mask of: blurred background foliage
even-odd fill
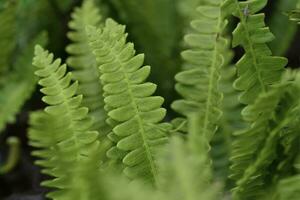
[[[33,44],[37,41],[46,44],[48,49],[55,53],[56,57],[67,58],[65,47],[70,42],[66,36],[70,14],[76,6],[81,4],[81,0],[0,0],[0,37],[0,108],[0,141],[0,163],[6,159],[8,152],[5,142],[9,136],[16,136],[21,139],[21,159],[16,169],[11,173],[0,175],[0,199],[42,199],[43,189],[39,187],[39,183],[42,178],[36,167],[32,165],[32,159],[29,154],[29,148],[26,143],[26,131],[29,111],[38,109],[44,106],[40,100],[40,95],[37,87],[35,90],[35,79],[32,72],[31,60]],[[103,16],[111,17],[121,23],[126,24],[129,35],[129,40],[135,43],[138,52],[146,53],[146,63],[152,66],[151,80],[158,85],[158,94],[165,98],[165,107],[169,108],[172,101],[178,98],[174,89],[174,76],[181,68],[180,50],[184,49],[183,35],[189,31],[189,22],[192,17],[191,10],[195,9],[201,0],[95,0],[101,9]],[[300,50],[300,37],[299,30],[295,23],[290,22],[284,12],[294,9],[298,0],[270,0],[266,10],[266,23],[277,38],[270,45],[275,55],[282,55],[288,57],[290,67],[297,68],[300,64],[299,54]],[[13,115],[8,119],[4,119],[1,115],[6,104],[16,104],[23,109],[12,111]],[[11,28],[9,35],[1,35],[5,27],[1,24],[9,23]],[[237,59],[243,53],[238,47],[234,52]],[[168,119],[172,119],[175,114],[169,109]],[[233,28],[235,23],[234,19],[231,23]],[[4,13],[11,12],[10,16]],[[7,100],[10,95],[11,99]],[[9,16],[9,18],[2,17]]]

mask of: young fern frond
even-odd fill
[[[272,56],[272,53],[266,44],[274,39],[273,35],[265,25],[264,20],[265,16],[263,13],[255,14],[266,6],[268,0],[249,0],[245,1],[231,0],[226,0],[223,5],[224,15],[232,14],[241,21],[233,32],[233,46],[235,47],[239,45],[243,47],[246,52],[236,65],[237,66],[238,78],[234,84],[235,88],[243,92],[240,98],[241,103],[248,105],[254,102],[258,95],[262,92],[264,93],[268,91],[270,86],[279,82],[284,68],[287,63],[287,59],[280,57]]]
[[[4,9],[0,11],[0,27],[1,25],[0,34],[0,50],[1,48],[0,55],[0,76],[4,75],[2,74],[8,71],[11,63],[10,60],[12,55],[11,54],[14,50],[16,45],[16,41],[15,37],[16,33],[16,12],[17,4],[13,2],[9,1],[8,0],[5,4]],[[3,77],[1,77],[0,78],[0,85],[3,81]]]
[[[125,27],[118,24],[112,20],[108,19],[103,30],[91,28],[89,31],[91,44],[97,59],[101,76],[100,79],[103,86],[105,107],[108,112],[108,123],[113,127],[112,132],[108,137],[116,144],[108,151],[107,155],[114,160],[121,160],[125,166],[124,173],[131,178],[144,178],[149,181],[156,182],[157,176],[157,151],[168,141],[166,130],[170,124],[160,122],[165,116],[166,110],[160,107],[164,100],[162,97],[152,96],[156,89],[156,85],[145,81],[149,75],[150,71],[150,66],[142,66],[144,59],[144,54],[135,55],[134,45],[131,43],[126,43],[127,34],[124,33]]]
[[[85,200],[94,199],[91,190],[93,181],[89,181],[93,178],[97,179],[97,171],[100,164],[94,159],[99,159],[99,150],[98,131],[91,131],[92,121],[88,116],[88,108],[81,107],[82,95],[76,95],[78,86],[78,82],[71,83],[72,77],[71,73],[66,73],[67,65],[61,65],[61,59],[53,60],[53,54],[50,54],[39,46],[36,46],[33,63],[37,68],[35,73],[40,79],[38,83],[42,86],[41,92],[45,95],[42,100],[49,105],[44,112],[39,112],[31,116],[31,123],[33,126],[29,132],[30,142],[32,146],[42,149],[32,153],[42,159],[37,163],[44,167],[44,172],[54,178],[43,182],[44,186],[55,188],[55,190],[49,193],[48,197],[55,200],[81,199]]]
[[[72,30],[68,34],[69,39],[73,42],[65,48],[70,55],[70,56],[67,60],[67,64],[74,69],[72,72],[74,79],[79,81],[78,93],[84,96],[83,100],[82,105],[89,108],[89,113],[91,117],[95,120],[94,122],[93,129],[98,131],[101,135],[101,138],[106,137],[106,133],[109,132],[109,128],[105,122],[107,116],[104,109],[104,105],[102,93],[102,88],[100,84],[99,77],[99,73],[97,68],[96,59],[91,50],[88,43],[88,37],[86,33],[86,26],[99,26],[102,18],[100,14],[98,9],[93,2],[93,0],[85,0],[80,8],[76,8],[72,15],[72,19],[69,24],[69,28]]]
[[[34,53],[34,45],[39,44],[43,45],[47,43],[47,37],[45,33],[41,33],[23,49],[18,57],[17,57],[12,70],[10,74],[6,75],[4,84],[0,86],[0,121],[0,132],[5,128],[6,123],[14,123],[16,115],[20,110],[26,101],[29,99],[35,88],[37,80],[34,74],[34,68],[32,65],[32,57]]]
[[[177,82],[176,87],[177,91],[184,99],[175,101],[172,105],[173,109],[182,115],[187,116],[192,112],[201,113],[201,118],[199,122],[201,125],[200,129],[210,140],[213,136],[217,126],[217,123],[221,115],[220,104],[222,99],[222,95],[219,90],[218,86],[220,78],[220,71],[224,62],[223,53],[225,49],[227,41],[222,35],[227,22],[222,15],[221,10],[221,6],[222,0],[212,2],[210,1],[204,1],[203,6],[200,6],[197,10],[198,18],[192,21],[191,25],[194,30],[194,33],[189,34],[185,37],[185,41],[190,47],[190,49],[183,52],[182,56],[185,61],[184,70],[177,74],[175,78]]]

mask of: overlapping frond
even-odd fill
[[[4,8],[0,10],[0,27],[1,25],[0,34],[0,50],[1,48],[0,55],[0,75],[3,75],[3,73],[7,72],[10,66],[10,60],[12,55],[11,54],[15,48],[16,42],[15,36],[16,34],[16,3],[11,1],[7,1],[4,5]],[[0,84],[2,81],[2,76],[0,79]]]
[[[264,20],[265,16],[263,13],[255,14],[259,11],[264,8],[267,3],[267,0],[250,0],[246,1],[230,0],[226,0],[223,6],[224,14],[232,14],[240,20],[240,21],[233,33],[233,45],[234,47],[239,45],[243,47],[246,52],[236,65],[237,66],[238,78],[234,84],[235,88],[243,92],[240,98],[241,103],[246,104],[252,104],[261,92],[267,92],[270,86],[279,82],[284,68],[287,63],[287,59],[280,57],[272,56],[272,53],[266,44],[274,39],[274,37],[269,28],[265,26]]]
[[[79,81],[78,93],[84,96],[82,104],[89,108],[89,112],[90,116],[94,119],[94,123],[93,128],[100,133],[102,138],[106,136],[106,134],[109,130],[109,128],[105,122],[107,116],[104,109],[104,105],[102,93],[102,88],[100,84],[99,77],[99,73],[97,68],[96,59],[91,50],[88,43],[88,38],[86,32],[86,26],[99,26],[101,23],[101,16],[98,8],[94,4],[93,0],[85,0],[80,8],[76,8],[72,15],[72,19],[69,24],[69,28],[72,30],[68,33],[68,37],[73,42],[67,46],[66,50],[71,56],[67,60],[68,65],[74,69],[72,72],[74,79]]]
[[[72,78],[72,74],[66,72],[67,66],[61,64],[61,60],[57,59],[53,62],[53,54],[50,54],[39,46],[36,46],[33,63],[37,68],[35,73],[40,79],[38,83],[42,86],[41,92],[45,95],[42,100],[49,105],[43,112],[38,112],[32,115],[31,120],[32,127],[29,132],[30,144],[39,149],[32,153],[41,158],[37,163],[45,168],[43,172],[53,177],[53,179],[43,182],[44,186],[55,188],[55,190],[49,193],[48,197],[55,200],[82,199],[94,199],[92,195],[91,177],[97,179],[97,172],[100,162],[98,154],[99,150],[98,131],[91,131],[92,121],[88,116],[88,108],[81,107],[82,95],[76,95],[78,86],[78,82],[71,82]]]
[[[251,126],[239,132],[235,133],[235,140],[233,143],[232,159],[232,164],[231,168],[232,172],[231,177],[236,180],[236,186],[233,190],[234,199],[252,199],[262,196],[267,186],[265,185],[268,180],[268,171],[270,166],[278,155],[278,149],[283,132],[294,120],[299,112],[297,108],[298,101],[292,84],[288,83],[283,83],[278,86],[274,86],[269,92],[260,94],[254,104],[249,106],[245,109],[243,111],[244,118],[251,124]]]
[[[186,116],[193,112],[201,113],[202,118],[199,122],[201,125],[201,131],[209,138],[211,138],[216,130],[216,125],[221,115],[220,104],[222,99],[222,95],[219,89],[220,70],[224,62],[223,52],[227,46],[227,40],[222,35],[227,22],[222,15],[221,10],[221,6],[222,0],[212,2],[210,1],[204,1],[203,6],[200,6],[197,10],[197,18],[192,21],[191,25],[194,30],[194,33],[189,34],[185,37],[185,41],[190,48],[182,53],[182,56],[185,61],[185,63],[183,71],[177,74],[175,78],[177,82],[176,87],[177,91],[184,99],[175,101],[172,105],[173,109],[183,115]]]
[[[0,120],[0,133],[7,123],[13,123],[15,120],[15,116],[19,111],[25,102],[30,97],[34,90],[36,85],[37,80],[33,73],[34,73],[34,68],[32,65],[32,57],[34,53],[34,45],[39,44],[44,45],[47,41],[47,37],[45,33],[40,33],[34,40],[29,43],[27,47],[23,49],[19,56],[17,57],[13,67],[14,68],[11,73],[5,76],[5,84],[0,85]]]
[[[109,117],[107,121],[114,130],[109,134],[109,138],[116,144],[108,151],[107,155],[114,160],[121,160],[125,166],[124,173],[131,178],[143,177],[148,180],[155,181],[157,174],[156,152],[168,141],[166,131],[170,124],[159,122],[165,117],[166,111],[161,106],[164,100],[161,96],[152,96],[156,89],[156,85],[145,81],[149,75],[150,71],[150,66],[142,66],[144,59],[144,54],[135,55],[134,45],[131,43],[126,43],[127,34],[124,33],[125,27],[118,24],[112,20],[108,19],[103,30],[91,28],[89,31],[90,35],[91,46],[94,50],[101,74],[100,79],[103,86],[105,107]]]

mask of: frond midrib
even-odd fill
[[[212,57],[214,58],[212,63],[210,67],[210,74],[209,79],[208,94],[206,103],[206,107],[204,113],[205,113],[204,122],[204,130],[208,130],[209,118],[208,120],[209,116],[210,112],[209,113],[211,99],[213,95],[213,90],[214,90],[213,86],[214,81],[218,82],[220,80],[214,80],[214,76],[218,71],[218,67],[220,67],[221,66],[217,66],[218,50],[218,45],[219,35],[223,34],[222,33],[222,14],[220,9],[217,26],[218,27],[218,31],[215,35],[215,41],[213,53],[214,56]]]
[[[157,174],[158,174],[156,166],[148,143],[147,142],[147,137],[144,128],[144,124],[142,119],[140,116],[140,112],[139,110],[131,89],[131,85],[127,74],[124,70],[123,68],[123,64],[120,60],[118,56],[115,56],[116,60],[120,63],[121,66],[120,69],[124,75],[125,79],[128,89],[129,95],[131,99],[131,103],[135,106],[134,107],[136,114],[139,125],[140,135],[143,141],[143,145],[146,153],[147,159],[148,159],[151,170],[155,183],[158,183],[157,178]],[[118,53],[116,52],[111,55],[118,55]]]

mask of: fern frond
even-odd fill
[[[86,200],[95,198],[90,196],[92,193],[90,177],[97,179],[97,171],[100,163],[97,160],[99,150],[98,131],[91,131],[92,121],[88,116],[88,108],[81,107],[82,95],[76,95],[78,86],[78,82],[71,82],[72,77],[71,73],[66,72],[67,68],[65,64],[61,66],[61,60],[57,59],[53,62],[53,54],[50,54],[39,46],[36,46],[33,63],[37,68],[35,73],[40,79],[38,83],[42,86],[41,92],[45,95],[42,100],[49,105],[43,113],[39,112],[33,115],[31,121],[32,127],[29,134],[30,142],[32,146],[42,149],[32,153],[42,159],[37,163],[44,167],[44,172],[54,178],[43,182],[43,186],[51,187],[56,189],[48,194],[49,198],[57,200],[80,199]]]
[[[209,160],[209,146],[205,135],[199,133],[199,116],[195,115],[190,115],[188,121],[188,129],[189,135],[187,135],[187,141],[182,140],[180,137],[174,137],[168,146],[167,146],[165,154],[160,163],[161,164],[160,183],[161,190],[165,192],[170,199],[179,200],[185,199],[186,200],[194,200],[203,199],[207,200],[220,199],[220,187],[216,184],[212,183],[212,172]]]
[[[19,56],[16,57],[16,62],[14,63],[13,70],[10,75],[6,75],[5,84],[0,85],[0,114],[1,112],[0,119],[0,132],[2,131],[7,123],[14,123],[16,115],[27,100],[29,99],[35,88],[37,80],[33,73],[34,73],[34,68],[31,63],[34,52],[34,44],[40,44],[44,45],[47,41],[47,37],[45,33],[40,33],[34,40],[29,43],[27,47],[23,49]]]
[[[211,154],[213,162],[214,172],[216,178],[225,182],[228,178],[229,166],[229,157],[231,150],[232,133],[237,130],[243,128],[243,123],[242,118],[240,114],[242,107],[238,100],[238,92],[233,88],[232,84],[236,77],[236,72],[235,68],[231,65],[224,65],[221,71],[220,90],[223,94],[223,100],[221,104],[222,115],[218,124],[218,129],[211,142]]]
[[[226,0],[223,6],[223,8],[225,15],[232,14],[241,21],[233,32],[233,46],[235,47],[239,45],[243,47],[246,52],[236,65],[238,73],[238,78],[234,84],[235,88],[244,92],[240,97],[241,104],[252,104],[261,92],[267,92],[272,84],[279,83],[284,68],[287,63],[287,59],[280,57],[272,56],[272,53],[266,44],[274,39],[274,35],[270,31],[265,25],[264,21],[265,15],[261,13],[255,14],[266,6],[268,0],[249,0],[245,1],[231,0]]]
[[[1,48],[0,55],[0,75],[8,71],[11,63],[10,64],[11,55],[16,45],[16,41],[15,37],[16,33],[16,3],[9,1],[7,1],[4,5],[4,6],[3,10],[0,10],[0,27],[1,25],[0,34],[0,50]],[[1,76],[0,83],[2,83],[2,77]]]
[[[270,166],[277,156],[277,147],[281,138],[282,131],[292,123],[297,116],[295,108],[298,102],[293,89],[293,85],[288,83],[283,83],[273,88],[266,93],[261,93],[253,105],[248,106],[243,112],[245,120],[252,124],[250,127],[236,133],[235,134],[235,140],[233,143],[232,157],[231,155],[232,164],[231,168],[232,172],[231,177],[236,180],[236,186],[233,191],[233,195],[234,199],[251,199],[260,197],[264,192],[266,182],[268,179],[268,171]]]
[[[123,163],[126,167],[123,172],[130,178],[144,177],[148,180],[156,182],[157,172],[156,153],[168,140],[165,129],[170,126],[168,124],[159,122],[165,117],[166,110],[161,108],[164,98],[156,96],[150,96],[156,91],[156,85],[145,81],[151,71],[149,66],[142,66],[144,59],[144,55],[140,54],[135,56],[134,44],[130,43],[126,43],[127,34],[124,33],[125,27],[118,24],[112,20],[108,19],[103,30],[91,28],[89,31],[90,35],[91,46],[94,50],[98,63],[101,76],[100,79],[103,86],[105,99],[104,100],[109,117],[108,123],[112,126],[113,130],[109,137],[115,144],[108,152],[108,156],[113,159],[118,160],[122,159]]]
[[[102,88],[100,84],[99,77],[99,73],[97,68],[96,59],[91,50],[88,43],[88,37],[86,33],[86,26],[100,26],[102,18],[100,14],[99,9],[94,4],[93,0],[85,0],[80,8],[76,8],[72,15],[72,19],[69,24],[69,28],[72,30],[68,34],[69,39],[74,43],[67,46],[66,50],[71,56],[67,60],[67,64],[74,69],[72,72],[74,79],[79,81],[78,93],[84,96],[83,100],[82,105],[89,108],[89,112],[90,116],[94,119],[93,129],[98,131],[101,135],[101,139],[102,138],[106,137],[106,133],[110,131],[105,121],[107,115],[104,109],[104,102],[102,94],[103,93]]]
[[[147,55],[145,58],[145,62],[150,64],[152,69],[150,76],[150,80],[162,86],[162,87],[157,88],[157,93],[165,98],[165,105],[170,105],[175,92],[173,89],[174,79],[173,79],[179,68],[178,62],[180,62],[178,55],[179,55],[178,42],[181,38],[181,22],[176,10],[176,2],[173,0],[143,0],[143,3],[139,0],[112,0],[111,2],[115,7],[123,23],[127,25],[128,30],[138,51],[143,52]]]
[[[198,18],[192,21],[191,25],[194,30],[194,33],[189,34],[185,37],[185,41],[190,47],[190,49],[183,52],[182,56],[185,61],[184,70],[176,75],[175,78],[177,82],[176,87],[177,91],[184,99],[175,101],[172,105],[173,109],[182,115],[187,116],[192,112],[196,112],[201,113],[202,117],[199,123],[201,123],[201,130],[208,138],[212,138],[214,133],[216,130],[216,125],[221,115],[220,104],[222,99],[222,95],[218,87],[220,76],[220,71],[224,61],[223,52],[226,46],[227,40],[222,35],[227,22],[223,17],[221,11],[221,6],[222,0],[212,2],[210,1],[204,1],[205,3],[197,9]]]

